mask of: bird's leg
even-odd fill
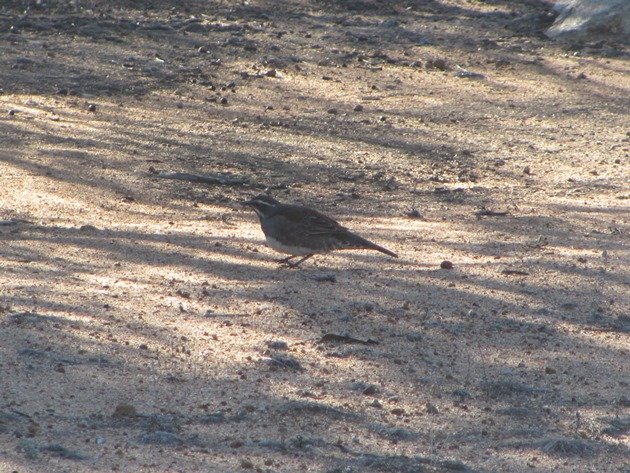
[[[292,259],[297,257],[297,255],[293,255],[286,258],[275,260],[277,262],[281,264],[285,264],[290,265],[289,261]]]
[[[287,262],[288,266],[292,268],[297,268],[301,263],[314,256],[314,254],[310,254],[305,256],[304,257],[295,263],[293,263]]]

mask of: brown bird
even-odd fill
[[[398,257],[395,253],[368,240],[350,231],[331,218],[313,209],[304,206],[284,204],[269,196],[263,194],[243,203],[252,208],[258,216],[268,246],[277,251],[290,255],[279,262],[294,268],[299,266],[303,262],[315,255],[343,249],[366,249],[375,250],[393,257]],[[298,257],[303,257],[296,262],[290,261]]]

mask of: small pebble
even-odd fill
[[[281,350],[288,350],[289,348],[287,342],[279,340],[276,340],[272,341],[268,341],[267,344],[268,348],[272,349]]]
[[[367,396],[371,396],[377,393],[378,392],[378,388],[374,385],[368,385],[362,392],[362,394]]]
[[[445,269],[449,270],[453,268],[453,264],[451,261],[445,260],[441,262],[440,267],[441,269]]]
[[[89,104],[87,108],[89,112],[96,112],[97,110],[97,106],[94,104]]]
[[[87,224],[86,225],[82,225],[79,229],[80,232],[89,233],[94,233],[98,231],[98,230],[95,226]]]
[[[449,68],[447,62],[443,59],[433,59],[435,60],[430,60],[427,62],[425,67],[428,69],[437,69],[443,71],[447,70]]]
[[[220,103],[223,105],[227,105],[228,103],[228,99],[226,97],[222,97],[224,98],[221,98]]]
[[[136,417],[137,413],[136,408],[132,405],[126,403],[122,403],[117,405],[113,414],[112,413],[112,417],[118,419]]]
[[[360,112],[364,111],[364,106],[359,104],[355,106],[354,109],[355,112]]]

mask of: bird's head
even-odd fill
[[[252,207],[259,217],[263,217],[269,214],[280,202],[270,196],[262,194],[242,203],[243,205]]]

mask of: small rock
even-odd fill
[[[425,406],[426,410],[427,413],[433,415],[438,415],[439,413],[437,406],[436,406],[430,402],[427,402]]]
[[[426,69],[437,69],[443,71],[445,71],[449,69],[447,62],[443,59],[437,58],[439,59],[435,59],[427,61],[426,65]]]
[[[587,79],[587,78],[586,74],[582,72],[582,73],[579,74],[576,78],[579,80],[583,80]]]
[[[96,104],[88,104],[87,110],[90,112],[95,112],[97,111],[97,107]]]
[[[280,356],[275,355],[271,357],[268,361],[271,368],[276,369],[280,368],[282,369],[286,369],[298,371],[302,371],[304,369],[299,362],[295,359],[290,357]]]
[[[388,20],[384,20],[381,22],[381,26],[385,27],[390,28],[398,27],[400,25],[398,21],[394,19],[386,19]]]
[[[136,408],[132,405],[126,403],[122,403],[117,405],[113,414],[112,413],[112,417],[116,419],[129,418],[136,417],[137,413]]]
[[[332,108],[327,110],[327,113],[332,114],[337,114],[338,112],[338,110],[334,108]]]
[[[448,270],[453,269],[453,264],[451,261],[445,260],[440,263],[440,268]]]
[[[227,105],[228,103],[228,99],[226,97],[222,97],[220,101],[221,104],[223,105]]]
[[[277,73],[276,69],[271,69],[267,71],[266,71],[265,75],[268,77],[272,77],[273,78],[277,77]]]
[[[254,466],[253,462],[248,459],[244,459],[242,460],[241,461],[241,468],[246,469],[253,469],[254,467]]]
[[[281,350],[288,350],[289,348],[287,342],[278,340],[274,340],[276,341],[268,341],[267,344],[268,348],[272,349]]]
[[[420,219],[423,218],[421,213],[416,209],[414,208],[415,209],[411,209],[408,213],[407,211],[406,216],[412,218],[416,218]]]
[[[390,411],[392,415],[401,416],[405,414],[405,413],[404,409],[400,408],[395,408]]]
[[[545,369],[545,374],[555,374],[557,370],[549,366],[546,366]]]
[[[531,170],[530,166],[525,166],[523,169],[523,174],[530,175],[531,175]]]
[[[375,399],[374,399],[370,406],[376,408],[382,408],[382,405],[379,400]]]
[[[364,109],[363,105],[359,104],[355,106],[354,109],[355,112],[360,112],[364,111]]]
[[[368,385],[362,392],[362,394],[367,396],[371,396],[379,392],[377,386],[373,385]]]
[[[461,69],[456,73],[456,77],[460,78],[475,79],[483,79],[486,77],[482,74],[477,72],[470,71],[463,69],[459,68]]]
[[[8,112],[9,117],[10,116],[13,116],[17,114],[15,113],[19,113],[19,111],[14,109],[10,109]]]
[[[88,225],[82,225],[79,229],[80,232],[89,233],[94,233],[98,231],[98,230],[95,226],[87,224]]]

